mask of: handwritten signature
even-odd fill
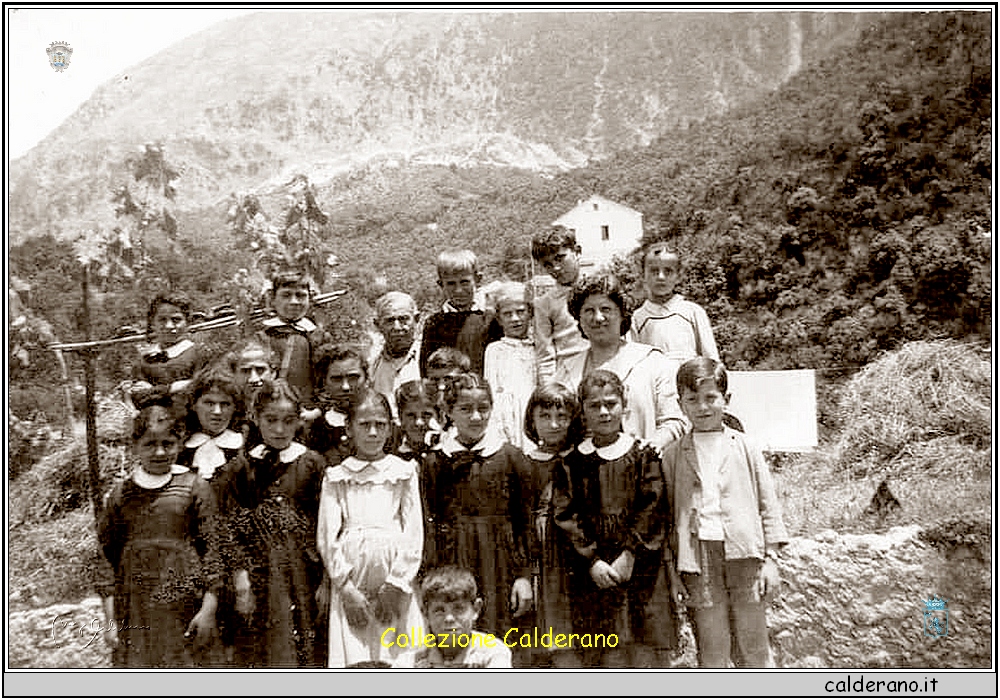
[[[92,619],[89,623],[83,623],[71,618],[63,620],[59,619],[70,613],[53,616],[50,634],[51,639],[56,639],[56,633],[58,629],[83,638],[90,635],[89,640],[84,644],[84,648],[88,647],[99,637],[104,633],[113,630],[120,632],[124,630],[135,629],[150,630],[149,626],[126,625],[124,621],[110,620],[103,622],[96,618]]]

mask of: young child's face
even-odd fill
[[[330,363],[325,379],[325,391],[332,401],[340,410],[344,410],[366,380],[365,372],[359,360],[355,358],[347,358],[340,360],[335,360]]]
[[[263,382],[274,378],[274,373],[268,362],[266,353],[262,350],[251,349],[244,352],[239,358],[236,369],[236,378],[239,385],[244,388],[256,389],[263,385]]]
[[[211,436],[216,436],[223,432],[229,425],[235,409],[234,401],[229,394],[219,390],[214,389],[200,395],[194,405],[194,409],[198,418],[202,431]]]
[[[607,385],[591,390],[582,403],[582,410],[586,428],[592,435],[596,443],[602,443],[607,444],[617,438],[622,429],[622,421],[624,410],[624,403],[621,396],[617,393],[613,387]]]
[[[365,405],[355,415],[350,426],[350,433],[353,440],[356,455],[363,460],[374,461],[384,456],[384,448],[391,431],[391,417],[375,406]]]
[[[692,424],[695,431],[701,432],[720,431],[723,427],[723,416],[729,401],[729,396],[720,391],[713,380],[701,381],[697,392],[685,387],[680,392],[679,401],[681,410],[685,416]]]
[[[504,302],[498,309],[497,317],[506,337],[517,339],[523,339],[527,337],[531,315],[531,307],[522,300]]]
[[[136,454],[146,472],[156,475],[160,475],[169,473],[181,450],[181,443],[179,438],[173,434],[164,426],[156,426],[148,429],[138,440],[135,444]]]
[[[187,330],[187,320],[185,315],[179,307],[171,304],[163,303],[158,306],[151,323],[153,334],[157,343],[164,349],[180,341]]]
[[[468,310],[472,308],[477,287],[475,274],[470,271],[454,273],[439,274],[439,284],[447,301],[460,311]]]
[[[433,405],[428,402],[414,400],[403,405],[399,409],[400,424],[409,444],[414,447],[424,444],[427,431],[436,428],[436,419],[437,415]]]
[[[565,443],[571,420],[570,413],[565,408],[556,406],[536,406],[532,413],[532,419],[542,447],[561,448]]]
[[[482,600],[478,598],[474,601],[464,600],[456,600],[432,599],[425,602],[423,612],[430,631],[435,634],[471,634],[482,607]],[[451,656],[456,654],[462,649],[456,645],[449,647],[443,647],[439,650],[444,654]]]
[[[281,319],[287,322],[292,322],[303,318],[309,310],[310,297],[308,286],[304,285],[290,285],[281,287],[274,293],[273,302],[274,310]]]
[[[385,348],[391,357],[399,357],[406,353],[413,344],[416,318],[411,307],[403,301],[394,301],[386,308],[378,319],[376,324],[385,339]]]
[[[298,411],[294,403],[286,399],[272,401],[263,406],[257,417],[257,424],[264,442],[268,446],[277,450],[282,450],[288,447],[293,441],[300,422]]]
[[[545,272],[554,278],[560,286],[571,286],[576,282],[579,275],[579,254],[571,248],[561,248],[555,253],[545,256],[539,261]]]
[[[659,303],[665,303],[672,297],[680,277],[680,261],[675,257],[649,256],[646,261],[644,267],[644,280],[650,300]]]
[[[490,397],[484,389],[473,389],[460,391],[455,403],[449,411],[449,416],[456,429],[459,437],[467,441],[477,441],[482,438],[486,431],[492,408]]]

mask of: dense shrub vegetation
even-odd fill
[[[318,186],[319,203],[331,216],[325,232],[351,294],[326,318],[346,340],[361,337],[366,297],[381,276],[389,286],[410,290],[427,309],[437,300],[432,259],[445,246],[468,246],[480,253],[486,278],[529,275],[529,235],[590,194],[599,193],[643,211],[647,239],[671,239],[682,252],[687,274],[682,291],[708,308],[726,363],[735,368],[822,368],[851,371],[907,340],[988,335],[991,321],[991,52],[988,13],[896,14],[868,29],[857,44],[799,73],[766,100],[669,134],[647,148],[626,152],[552,178],[513,169],[373,164]],[[232,300],[231,275],[250,264],[250,251],[233,243],[223,206],[191,212],[177,201],[177,241],[151,241],[147,249],[159,277],[188,292],[203,309]],[[32,287],[25,300],[62,341],[80,338],[78,269],[70,245],[45,236],[12,248],[10,269]],[[142,324],[147,293],[139,284],[127,288],[97,290],[93,334],[106,337],[123,323]],[[131,350],[127,346],[102,355],[103,386],[117,380]],[[51,363],[35,363],[30,371],[12,360],[12,386],[38,382],[37,372],[51,372]],[[263,195],[262,205],[272,217],[283,209],[277,195]],[[635,281],[635,261],[622,261],[618,270]]]

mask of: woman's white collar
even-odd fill
[[[596,447],[593,442],[592,438],[587,438],[581,443],[577,449],[581,454],[588,455],[592,454],[596,452],[602,459],[608,460],[612,460],[620,458],[626,454],[636,442],[636,438],[628,434],[623,432],[614,443],[601,447]]]

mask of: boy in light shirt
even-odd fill
[[[720,358],[708,316],[701,306],[674,292],[680,278],[681,267],[678,255],[664,241],[650,245],[643,257],[643,278],[648,299],[634,312],[630,333],[630,339],[660,348],[675,367],[692,358],[701,356],[716,360]]]
[[[671,545],[663,550],[674,554],[682,583],[675,590],[677,603],[687,605],[695,633],[699,667],[726,668],[732,661],[736,666],[754,668],[773,667],[765,616],[766,603],[777,590],[781,579],[777,568],[778,552],[789,541],[772,477],[760,450],[744,434],[723,425],[723,415],[729,400],[727,374],[721,364],[709,358],[696,358],[683,363],[676,378],[681,408],[693,429],[666,447],[662,462]]]

